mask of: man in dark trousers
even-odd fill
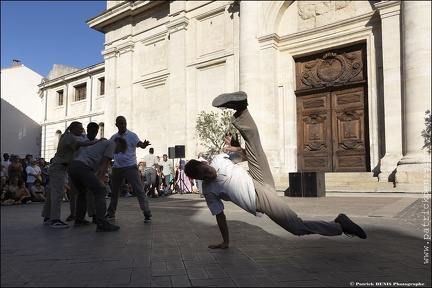
[[[124,152],[127,147],[127,143],[123,138],[117,137],[114,141],[108,140],[98,143],[90,147],[74,160],[68,167],[68,173],[70,178],[76,187],[78,194],[76,201],[76,216],[74,226],[77,227],[91,224],[84,218],[87,210],[87,202],[86,187],[95,195],[96,221],[97,225],[96,232],[102,232],[117,231],[121,227],[110,224],[104,217],[106,213],[106,202],[105,197],[107,193],[106,186],[105,176],[108,170],[109,164],[115,154]]]
[[[148,198],[144,191],[139,170],[137,165],[136,150],[137,147],[144,149],[149,145],[151,145],[148,140],[141,141],[135,133],[127,129],[127,122],[125,116],[118,116],[116,119],[116,127],[118,128],[118,132],[109,139],[113,140],[118,137],[125,139],[128,144],[126,151],[119,153],[114,156],[114,164],[112,170],[112,190],[109,207],[105,216],[105,220],[114,220],[120,192],[121,189],[125,180],[125,178],[132,187],[144,216],[144,223],[151,223],[151,219],[152,215],[149,207]]]

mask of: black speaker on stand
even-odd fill
[[[176,157],[175,151],[175,147],[169,147],[168,150],[168,158],[171,159],[175,159]]]
[[[182,160],[182,158],[185,158],[185,145],[175,145],[175,158],[179,158],[179,167],[181,171],[180,172],[178,182],[182,183],[183,185],[181,186],[185,189],[183,190],[181,189],[179,190],[180,194],[185,193],[193,193],[189,189],[185,182],[190,180],[188,178],[184,179],[184,177],[187,177],[185,173],[184,175],[183,169],[184,171],[185,160]]]
[[[175,148],[175,155],[176,157],[174,158],[185,158],[185,145],[176,145]]]

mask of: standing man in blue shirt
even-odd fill
[[[148,140],[141,141],[135,133],[127,129],[127,122],[125,116],[118,116],[116,119],[116,127],[118,128],[118,132],[109,139],[113,141],[113,140],[118,137],[125,139],[127,143],[127,147],[126,151],[114,155],[114,164],[112,170],[112,190],[110,202],[107,213],[105,217],[106,220],[114,220],[120,191],[125,179],[131,184],[136,195],[141,209],[144,215],[144,223],[151,223],[151,219],[152,215],[149,207],[147,195],[144,192],[144,190],[137,164],[136,151],[137,147],[144,149],[151,144]]]

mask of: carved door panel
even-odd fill
[[[332,166],[332,147],[331,110],[330,93],[327,92],[303,96],[304,97],[297,97],[297,128],[298,150],[298,171],[329,171]]]
[[[348,89],[332,92],[331,96],[332,100],[332,114],[333,162],[332,171],[338,172],[349,171],[366,171],[367,163],[366,154],[365,113],[364,90],[362,86],[356,88]]]

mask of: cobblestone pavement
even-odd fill
[[[400,195],[373,196],[365,194],[303,198],[280,197],[304,220],[332,220],[342,211],[365,229],[369,239],[350,238],[344,235],[336,237],[325,237],[317,235],[295,236],[285,231],[265,216],[257,218],[230,203],[225,202],[231,241],[229,248],[224,250],[210,250],[207,245],[221,242],[221,237],[215,220],[206,206],[205,201],[193,193],[149,200],[154,218],[152,224],[144,224],[136,197],[120,198],[115,223],[121,227],[120,231],[108,233],[96,233],[94,225],[64,229],[54,229],[42,225],[42,203],[34,203],[27,205],[1,207],[1,287],[215,287],[318,287],[403,286],[419,284],[427,287],[431,286],[430,242],[430,221],[430,196],[404,197]],[[63,203],[62,220],[67,217],[70,203]]]

